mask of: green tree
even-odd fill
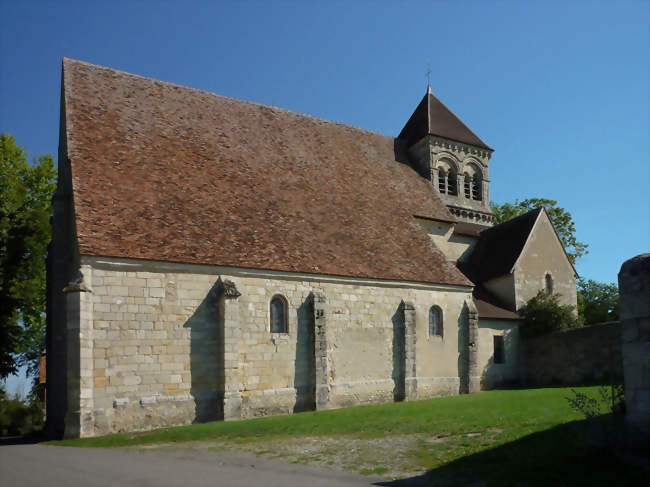
[[[45,334],[46,267],[45,262],[48,244],[51,237],[51,199],[56,186],[53,155],[45,155],[34,159],[33,164],[28,164],[26,150],[17,146],[14,137],[4,133],[0,137],[0,378],[17,372],[17,367],[24,364],[28,366],[28,371],[31,375],[37,370],[40,348],[44,344]]]
[[[560,296],[556,294],[549,294],[544,290],[540,290],[535,297],[529,300],[526,304],[519,312],[522,318],[523,322],[521,329],[521,334],[528,337],[541,335],[555,331],[579,327],[580,323],[573,306],[560,304],[559,299]]]
[[[590,279],[586,280],[581,278],[577,282],[577,306],[579,315],[585,325],[605,322],[610,321],[615,321],[619,319],[619,295],[617,286],[614,284],[601,283]]]
[[[588,245],[577,240],[575,236],[575,226],[570,213],[563,208],[557,206],[557,201],[543,198],[531,198],[521,201],[516,198],[514,204],[508,203],[501,205],[491,202],[491,208],[494,214],[496,224],[504,222],[532,210],[544,206],[564,246],[570,261],[573,263],[582,256],[588,253]]]

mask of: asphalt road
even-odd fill
[[[250,454],[200,452],[185,450],[159,452],[107,449],[60,447],[34,444],[0,445],[0,486],[5,487],[150,487],[199,487],[280,486],[284,487],[299,486],[317,487],[324,486],[354,486],[387,485],[380,479],[263,459]]]

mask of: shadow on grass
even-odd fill
[[[616,445],[621,444],[621,438],[616,436],[619,424],[615,423],[610,414],[595,421],[577,421],[560,425],[553,428],[532,434],[494,448],[460,458],[420,476],[392,481],[380,482],[375,485],[390,487],[443,486],[465,486],[478,487],[501,486],[646,486],[650,485],[650,471],[621,459],[621,451]]]

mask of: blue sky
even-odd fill
[[[107,1],[85,2],[0,0],[0,131],[11,133],[31,154],[56,153],[58,142],[60,67],[64,56],[234,97],[272,105],[396,136],[426,91],[426,62],[430,60],[432,91],[495,151],[490,165],[491,199],[500,203],[531,197],[554,198],[574,216],[578,239],[590,245],[590,254],[578,261],[577,270],[583,277],[614,283],[623,261],[650,248],[650,158],[649,127],[650,1],[591,1],[325,2]]]

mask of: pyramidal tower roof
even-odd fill
[[[404,140],[410,145],[415,143],[427,135],[433,135],[490,150],[493,150],[486,144],[473,132],[450,110],[437,98],[433,94],[429,86],[425,95],[400,133],[398,138]]]

